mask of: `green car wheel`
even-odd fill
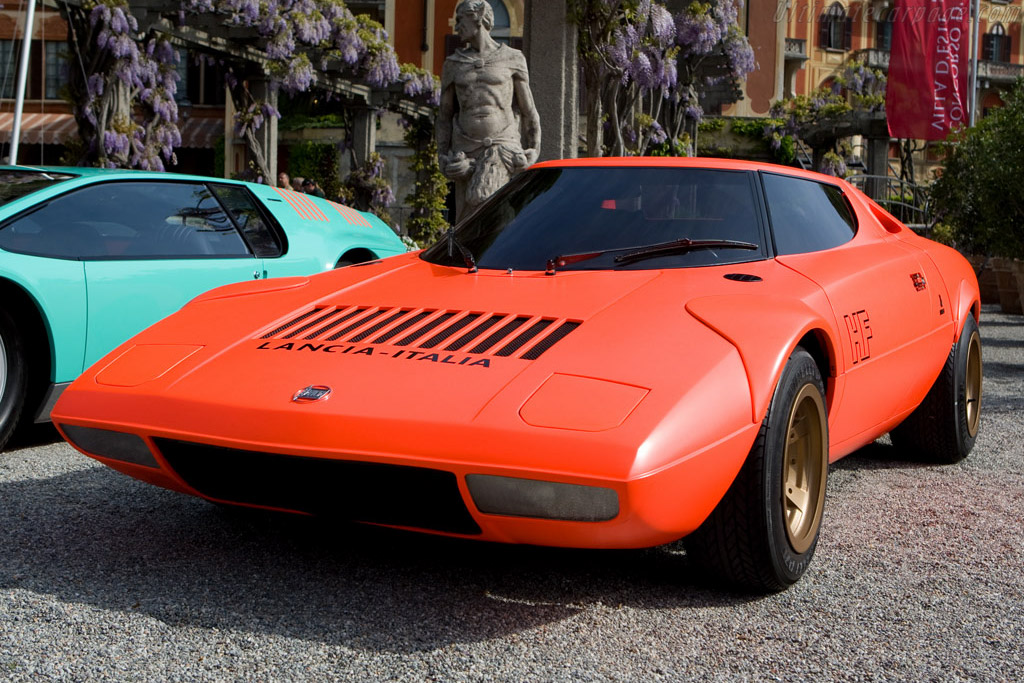
[[[0,309],[0,450],[4,447],[16,427],[24,405],[27,388],[27,370],[22,342],[16,331],[13,320],[7,311]]]

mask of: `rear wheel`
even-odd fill
[[[22,338],[18,334],[11,315],[6,310],[0,310],[0,450],[3,449],[17,425],[24,406],[27,392],[27,366]]]
[[[937,463],[955,463],[966,457],[972,449],[979,431],[982,387],[982,361],[981,340],[977,322],[969,315],[960,337],[951,349],[943,369],[920,406],[897,427],[890,434],[894,447],[913,457]]]
[[[708,519],[685,542],[688,553],[709,575],[739,586],[760,591],[779,591],[795,583],[807,568],[815,550],[820,531],[828,469],[828,434],[824,387],[817,364],[807,351],[798,347],[789,358],[755,442],[735,481]]]

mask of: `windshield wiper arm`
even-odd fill
[[[553,275],[556,269],[568,265],[595,258],[612,252],[629,251],[631,252],[614,258],[615,263],[628,263],[638,260],[674,252],[683,253],[698,249],[731,248],[757,250],[759,246],[749,242],[730,240],[692,240],[688,238],[649,245],[630,246],[557,256],[547,261],[545,274]]]
[[[755,250],[760,249],[759,245],[749,242],[734,240],[720,240],[712,239],[692,240],[687,238],[641,247],[631,252],[614,258],[615,263],[629,263],[672,253],[682,253],[702,249],[734,249]]]
[[[456,239],[454,227],[450,227],[446,233],[447,239],[448,254],[449,258],[454,258],[454,249],[457,249],[462,257],[469,273],[476,273],[478,270],[474,257],[470,251]]]

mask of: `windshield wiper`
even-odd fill
[[[469,273],[476,273],[478,270],[474,257],[470,251],[456,239],[454,227],[450,227],[446,234],[447,240],[448,254],[449,258],[454,258],[454,250],[457,249],[462,257]]]
[[[759,245],[749,242],[734,240],[718,240],[712,239],[692,240],[687,238],[640,247],[629,253],[614,258],[615,263],[628,263],[673,253],[682,253],[702,249],[732,249],[759,250]]]
[[[631,252],[614,258],[615,263],[628,263],[671,253],[681,253],[701,249],[728,248],[758,250],[759,246],[753,243],[731,240],[692,240],[688,238],[649,245],[641,245],[606,249],[602,250],[557,256],[547,261],[545,274],[553,275],[557,268],[591,259],[610,253],[625,251]]]

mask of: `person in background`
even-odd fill
[[[290,189],[292,188],[291,181],[288,174],[282,170],[278,175],[278,181],[277,186],[283,188]]]
[[[311,178],[305,178],[302,183],[302,189],[305,193],[314,195],[321,198],[325,198],[325,193],[318,186],[315,180]]]
[[[299,192],[303,192],[303,184],[304,178],[300,176],[296,176],[291,181],[291,186],[293,190]]]

